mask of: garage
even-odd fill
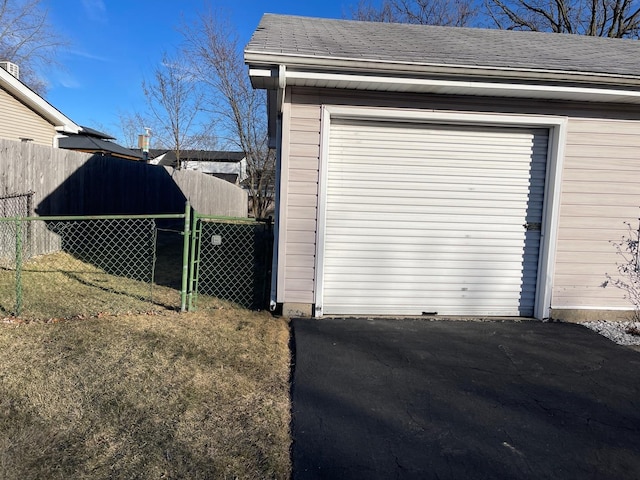
[[[363,119],[332,118],[330,126],[320,229],[324,228],[323,242],[319,242],[317,279],[323,315],[476,315],[533,316],[535,308],[549,132],[544,128],[444,124]]]
[[[270,307],[290,317],[361,316],[520,316],[569,321],[628,319],[634,310],[623,289],[602,287],[609,277],[623,277],[617,266],[624,262],[614,244],[629,235],[627,224],[636,225],[640,202],[638,153],[640,120],[640,43],[584,36],[309,18],[266,14],[244,52],[252,86],[267,91],[270,146],[276,151],[276,202]]]

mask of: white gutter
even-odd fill
[[[583,83],[640,86],[640,75],[628,75],[591,72],[514,67],[486,66],[455,64],[445,64],[410,62],[370,59],[362,60],[344,57],[320,56],[309,56],[297,54],[270,53],[246,50],[244,55],[246,64],[258,67],[265,67],[277,65],[286,65],[290,68],[300,67],[309,69],[315,67],[325,71],[348,70],[360,70],[364,73],[368,72],[396,74],[400,72],[415,75],[464,76],[492,78],[546,81],[575,82]]]
[[[271,286],[270,293],[270,310],[273,311],[277,308],[277,290],[279,255],[280,221],[279,207],[280,207],[281,170],[282,158],[282,133],[283,113],[286,96],[287,77],[287,73],[285,65],[279,65],[278,70],[277,108],[276,125],[276,162],[275,193],[274,226],[274,237],[272,259]]]
[[[364,90],[416,92],[442,94],[463,94],[470,95],[564,100],[602,102],[629,103],[640,104],[640,89],[635,90],[608,88],[592,88],[584,86],[574,86],[539,84],[511,83],[465,80],[444,80],[428,78],[396,77],[363,74],[298,71],[286,69],[286,86],[315,86],[319,87],[357,89]],[[262,68],[251,68],[249,74],[258,87],[269,88],[268,79],[273,79],[271,70]]]
[[[279,65],[278,70],[278,89],[277,94],[278,114],[281,115],[283,111],[284,102],[285,98],[285,91],[287,84],[287,73],[285,65]]]

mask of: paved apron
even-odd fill
[[[579,325],[528,321],[516,322],[463,322],[418,320],[300,319],[293,320],[295,355],[293,382],[293,479],[321,479],[640,479],[640,353],[617,345]]]

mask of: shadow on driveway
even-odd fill
[[[294,319],[295,360],[292,393],[293,403],[293,480],[326,479],[640,479],[640,353],[618,346],[584,327],[572,324],[534,322],[475,322],[361,319]]]

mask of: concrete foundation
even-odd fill
[[[633,310],[599,310],[565,309],[552,309],[550,315],[551,319],[575,323],[600,320],[617,321],[628,321],[632,320],[634,314]]]
[[[629,321],[633,319],[634,310],[598,310],[576,309],[551,309],[550,319],[554,320],[575,323],[600,320],[617,321]],[[282,306],[282,315],[291,318],[306,318],[313,317],[314,313],[312,304],[298,303],[284,303]],[[510,320],[525,320],[514,317],[449,317],[441,316],[429,317],[421,316],[417,318],[436,320],[454,320],[458,321],[462,320],[483,321]],[[381,318],[410,318],[407,317],[381,316]],[[364,314],[361,318],[376,318]],[[345,317],[359,317],[354,315]],[[346,316],[339,316],[343,318]]]
[[[283,303],[283,308],[282,312],[283,316],[291,318],[307,318],[313,316],[313,304],[295,303]]]

